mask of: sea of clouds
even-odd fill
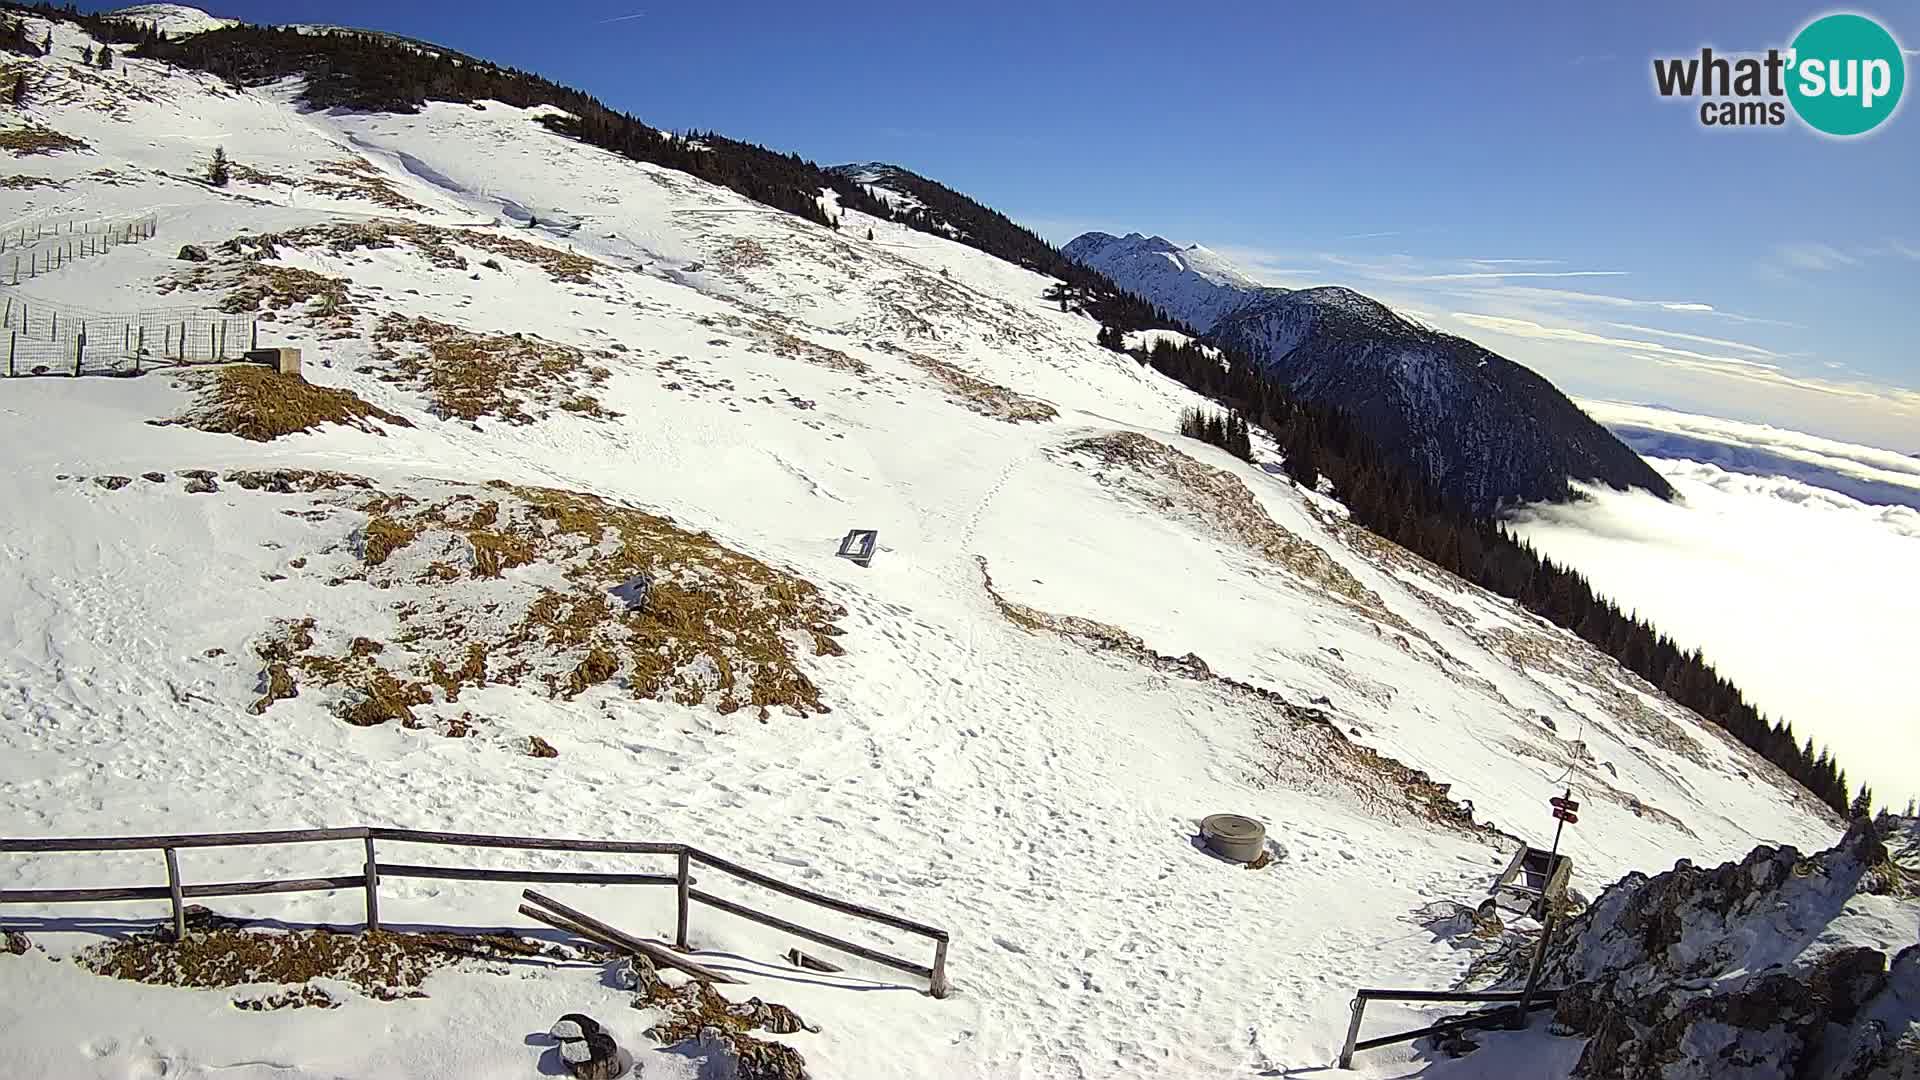
[[[1882,805],[1920,797],[1920,459],[1774,428],[1637,406],[1585,402],[1581,405],[1642,453],[1682,497],[1672,504],[1643,493],[1586,488],[1583,502],[1528,508],[1509,527],[1547,556],[1582,571],[1599,591],[1645,618],[1684,647],[1697,647],[1762,709],[1831,748],[1853,783],[1867,782]]]

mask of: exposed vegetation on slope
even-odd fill
[[[380,377],[420,387],[438,415],[472,421],[488,415],[523,425],[544,417],[551,408],[600,419],[619,415],[606,410],[593,392],[609,378],[609,370],[592,362],[588,351],[528,335],[479,334],[428,318],[388,315],[374,332],[375,358],[390,366]]]
[[[378,423],[412,426],[405,418],[371,405],[349,390],[314,385],[297,375],[284,375],[262,364],[237,364],[213,370],[186,372],[181,379],[198,390],[200,401],[184,415],[161,423],[182,426],[263,442],[330,424],[344,425],[375,434],[385,435]]]
[[[394,596],[389,632],[319,623],[311,617],[284,622],[257,643],[263,691],[255,712],[310,689],[324,692],[339,718],[362,727],[396,720],[409,727],[431,726],[426,715],[458,700],[464,689],[494,684],[529,685],[564,699],[614,681],[635,698],[712,706],[722,715],[750,707],[764,720],[775,707],[796,715],[826,711],[819,688],[799,669],[800,652],[839,656],[834,619],[842,613],[812,585],[659,517],[583,494],[494,483],[485,487],[440,483],[419,494],[326,492],[309,513],[324,521],[345,510],[360,518],[344,549],[329,549],[312,566],[333,584],[363,581]]]
[[[173,942],[170,930],[123,938],[88,947],[75,955],[78,965],[98,975],[156,985],[208,989],[260,984],[298,985],[322,978],[349,983],[366,995],[383,1001],[422,996],[417,989],[433,971],[470,961],[510,961],[541,957],[574,958],[568,947],[538,943],[503,934],[400,933],[385,931],[353,932],[323,928],[267,931],[245,930],[234,920],[215,918],[217,925],[190,929],[185,941]],[[242,1007],[269,1008],[297,1005],[337,1006],[323,990],[318,997],[286,995],[267,1004],[244,1003]]]

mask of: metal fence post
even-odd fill
[[[84,322],[76,339],[73,374],[76,378],[81,373],[82,357],[86,343],[86,333]]]
[[[675,947],[683,951],[688,949],[688,934],[690,910],[690,853],[683,847],[678,854],[677,875],[677,923]]]
[[[184,942],[186,933],[182,887],[175,848],[167,847],[164,851],[168,877],[174,939],[177,942]]]
[[[12,378],[15,374],[15,354],[17,346],[18,331],[9,331],[9,344],[7,362],[7,377]]]
[[[134,370],[137,375],[141,371],[142,359],[144,355],[144,326],[140,326],[135,336],[134,359]]]
[[[366,930],[371,932],[380,930],[377,895],[378,879],[373,836],[369,835],[364,838],[365,856],[365,888]]]

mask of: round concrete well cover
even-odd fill
[[[1263,824],[1245,816],[1233,814],[1217,814],[1205,818],[1201,824],[1201,833],[1208,847],[1224,858],[1240,862],[1249,862],[1258,857],[1264,847],[1265,829]]]

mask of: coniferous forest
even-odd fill
[[[82,24],[98,39],[137,46],[136,53],[252,85],[305,74],[306,105],[414,113],[427,101],[470,102],[487,99],[524,107],[550,104],[572,115],[543,121],[555,131],[633,158],[679,170],[828,227],[839,227],[821,199],[822,190],[836,191],[841,205],[955,240],[1061,281],[1045,294],[1062,309],[1086,312],[1102,324],[1100,343],[1119,350],[1127,331],[1161,328],[1193,333],[1149,303],[1123,291],[1098,272],[1074,263],[1038,235],[961,193],[903,170],[892,170],[888,183],[904,185],[923,208],[897,212],[850,176],[777,151],[710,133],[670,134],[542,77],[391,35],[352,32],[314,33],[243,25],[171,41],[147,26],[61,7],[0,2],[0,11],[58,16]],[[1399,469],[1341,412],[1296,401],[1246,357],[1162,340],[1141,361],[1223,406],[1224,416],[1196,412],[1181,418],[1181,431],[1250,458],[1253,427],[1278,442],[1288,475],[1306,487],[1329,481],[1355,522],[1477,585],[1509,598],[1574,633],[1774,763],[1839,814],[1865,815],[1871,808],[1871,791],[1850,792],[1844,771],[1826,750],[1798,737],[1788,724],[1771,722],[1694,650],[1686,650],[1597,594],[1579,573],[1545,559],[1507,532],[1495,517],[1471,514],[1439,497],[1426,482]],[[18,32],[0,34],[0,47],[29,53],[39,46]]]

